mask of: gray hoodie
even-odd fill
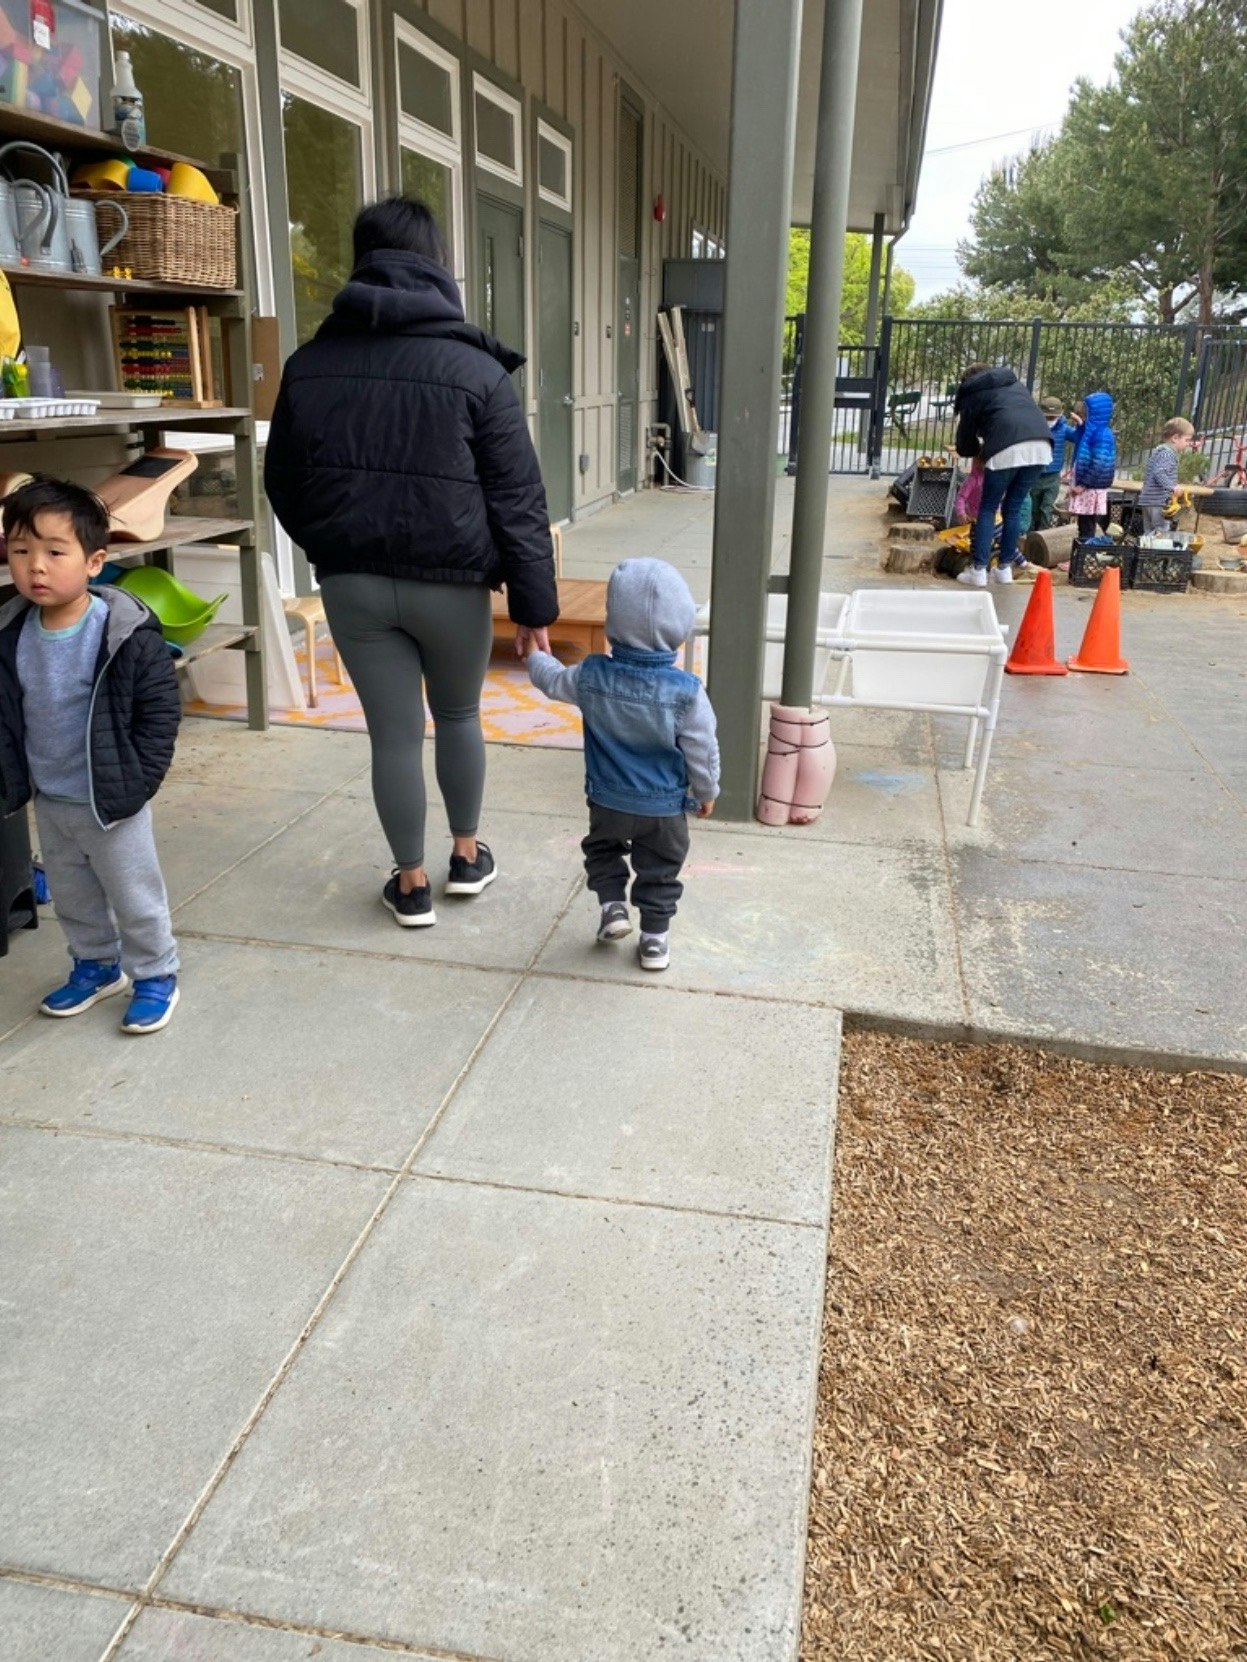
[[[564,667],[548,654],[534,652],[527,661],[531,680],[548,697],[580,706],[584,718],[587,796],[599,806],[654,817],[683,812],[690,798],[697,804],[713,801],[719,793],[719,757],[714,714],[700,680],[675,666],[677,652],[693,631],[696,607],[684,579],[670,564],[652,558],[622,562],[612,574],[607,590],[606,633],[612,647],[611,656],[592,655],[576,666]]]

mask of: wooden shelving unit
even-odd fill
[[[141,559],[169,567],[173,547],[197,543],[231,543],[238,548],[244,620],[241,625],[214,623],[174,661],[180,669],[217,650],[238,650],[245,654],[248,718],[252,729],[268,727],[260,555],[256,535],[260,498],[253,415],[249,408],[238,406],[196,409],[166,405],[143,410],[102,409],[94,416],[62,419],[16,419],[0,421],[0,470],[4,469],[4,445],[44,438],[50,442],[46,471],[56,473],[55,440],[93,433],[131,435],[146,446],[166,429],[185,428],[232,438],[239,513],[235,518],[170,515],[160,537],[148,543],[114,543],[109,558],[131,562]],[[220,326],[223,358],[229,385],[240,390],[251,386],[250,298],[244,286],[226,288],[41,271],[27,266],[0,266],[16,289],[20,314],[21,289],[185,298],[207,307]],[[118,138],[39,114],[0,105],[0,143],[21,138],[70,155],[131,154],[142,164],[194,161],[225,200],[239,200],[241,182],[232,167],[213,166],[152,147],[127,153]],[[245,238],[245,216],[240,216],[240,238]],[[240,248],[244,271],[246,242]]]

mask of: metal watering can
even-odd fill
[[[36,269],[66,273],[74,270],[68,222],[64,209],[69,206],[68,183],[64,170],[57,158],[40,146],[24,141],[16,141],[0,148],[0,165],[10,169],[9,159],[18,152],[39,158],[51,174],[51,185],[45,185],[25,177],[13,178],[9,184],[11,220],[17,246],[17,257],[26,261]]]
[[[129,216],[121,202],[109,198],[96,202],[71,197],[64,205],[63,212],[67,221],[72,269],[76,272],[99,276],[103,269],[102,259],[123,240],[129,229]],[[100,246],[97,215],[102,210],[110,210],[119,217],[118,229]]]

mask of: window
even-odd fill
[[[692,232],[691,245],[691,257],[696,260],[706,257],[706,244],[704,234],[695,227]]]
[[[460,92],[460,66],[457,59],[404,21],[395,21],[399,97],[398,130],[400,146],[401,186],[404,194],[420,199],[433,211],[451,253],[453,269],[461,285],[464,281],[464,258]]]
[[[459,66],[457,60],[421,37],[414,29],[399,20],[396,24],[398,64],[399,100],[402,115],[438,139],[458,146],[459,141]]]
[[[148,130],[162,147],[214,163],[224,154],[242,154],[245,150],[242,77],[238,69],[120,14],[111,16],[113,49],[130,52],[137,83],[144,91]]]
[[[195,3],[223,18],[235,23],[239,22],[238,13],[238,0],[195,0]]]
[[[282,98],[292,263],[294,276],[297,334],[300,345],[308,340],[328,313],[333,296],[345,283],[353,266],[352,224],[362,201],[361,130],[354,122],[303,98],[284,92]]]
[[[523,184],[522,156],[520,139],[521,111],[520,102],[478,74],[473,77],[475,126],[475,153],[477,166],[519,185]]]
[[[572,143],[565,136],[552,129],[545,122],[537,121],[538,190],[541,199],[570,212],[572,205]]]
[[[356,0],[278,0],[278,13],[282,49],[355,87],[361,86],[361,9]]]

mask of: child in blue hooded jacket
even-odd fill
[[[1081,415],[1081,423],[1074,445],[1071,486],[1067,501],[1067,510],[1077,518],[1079,540],[1095,537],[1097,528],[1106,529],[1108,522],[1108,493],[1116,473],[1117,457],[1116,439],[1111,427],[1115,402],[1107,391],[1091,392],[1075,411],[1076,421]]]
[[[669,925],[683,891],[680,875],[690,846],[686,807],[708,818],[719,793],[719,755],[714,714],[701,681],[676,666],[676,654],[692,632],[696,609],[686,582],[671,564],[655,559],[635,559],[616,566],[607,588],[606,629],[612,655],[593,654],[568,668],[548,654],[534,650],[527,659],[531,680],[547,697],[580,706],[583,718],[590,829],[582,845],[589,885],[601,907],[596,939],[609,943],[630,934],[631,922],[626,901],[630,856],[633,879],[631,898],[640,913],[639,963],[644,970],[661,971],[669,964]]]

